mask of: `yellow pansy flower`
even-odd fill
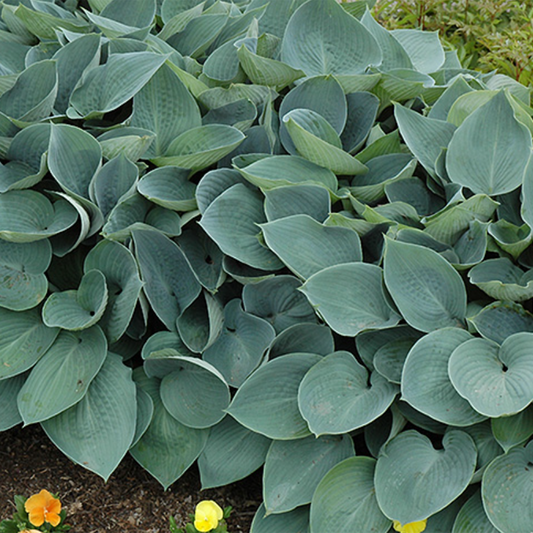
[[[218,526],[218,522],[223,518],[223,510],[214,501],[208,500],[203,500],[196,507],[194,525],[197,530],[201,532],[207,532],[213,530]]]
[[[427,519],[423,520],[409,523],[403,525],[398,521],[394,520],[393,523],[394,530],[400,533],[422,533],[426,528],[427,523]]]
[[[29,520],[32,525],[39,527],[45,522],[47,522],[53,526],[58,526],[61,520],[60,516],[61,506],[59,499],[55,498],[51,493],[44,489],[39,492],[41,493],[31,496],[25,503],[25,509],[29,515]]]

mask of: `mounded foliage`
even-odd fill
[[[532,115],[529,91],[508,77],[463,69],[454,53],[445,52],[435,34],[414,30],[387,31],[375,22],[362,0],[340,6],[334,0],[166,1],[88,0],[89,10],[70,2],[4,0],[0,11],[0,430],[38,422],[68,458],[107,479],[128,452],[166,488],[198,460],[203,487],[216,487],[242,479],[264,465],[264,502],[253,521],[252,533],[390,531],[393,519],[405,523],[428,519],[427,531],[530,533],[532,518],[533,353],[532,276],[533,200]]]

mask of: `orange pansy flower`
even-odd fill
[[[51,495],[48,491],[43,489],[40,493],[32,496],[25,502],[25,508],[29,515],[29,520],[32,525],[39,527],[46,521],[55,527],[60,523],[61,519],[59,515],[61,508],[61,504],[59,500]]]

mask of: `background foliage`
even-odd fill
[[[107,479],[128,452],[167,489],[197,460],[203,487],[221,486],[243,478],[263,466],[263,500],[251,532],[390,531],[394,520],[403,524],[427,520],[427,532],[530,533],[532,517],[533,287],[533,172],[531,91],[511,76],[462,67],[457,52],[445,50],[436,33],[414,29],[388,30],[377,24],[363,1],[340,5],[334,0],[257,0],[237,2],[178,0],[91,0],[87,3],[3,0],[0,39],[0,430],[38,423],[69,459]]]

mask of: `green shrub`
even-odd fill
[[[128,452],[167,489],[197,460],[203,487],[216,487],[244,478],[262,466],[264,501],[253,522],[252,533],[388,531],[415,522],[414,530],[468,532],[473,530],[530,533],[532,521],[533,383],[532,247],[533,207],[532,115],[529,90],[507,75],[463,69],[455,52],[445,51],[436,33],[405,29],[387,31],[372,18],[363,1],[340,6],[335,0],[223,2],[186,0],[89,0],[90,10],[49,0],[3,1],[0,41],[0,430],[37,423],[71,460],[107,479]]]

